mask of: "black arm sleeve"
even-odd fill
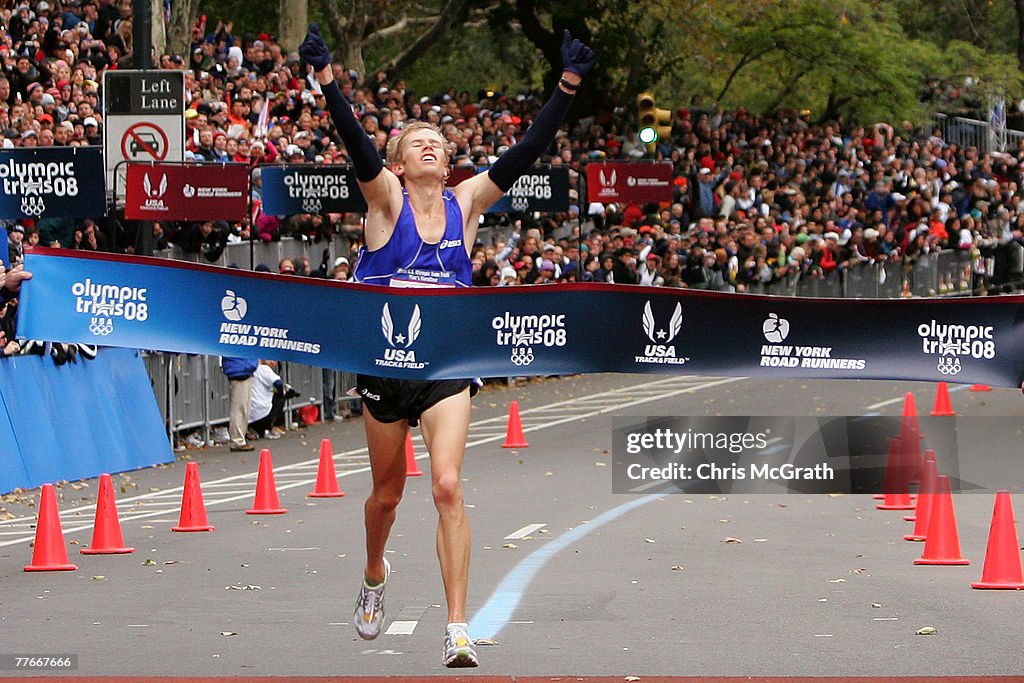
[[[489,171],[489,177],[502,191],[507,192],[524,172],[536,161],[555,137],[573,100],[573,96],[556,86],[555,92],[541,110],[522,140],[505,152],[494,164]]]
[[[322,86],[332,121],[344,143],[355,168],[357,179],[362,182],[369,182],[376,178],[383,169],[383,163],[375,146],[355,117],[349,104],[345,99],[336,82]]]

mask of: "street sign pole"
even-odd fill
[[[136,69],[149,70],[153,68],[152,42],[153,6],[152,0],[132,0],[134,25],[133,40],[134,65]],[[156,247],[153,232],[153,221],[139,221],[136,239],[136,253],[148,256],[152,254]]]

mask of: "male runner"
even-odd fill
[[[452,149],[438,128],[425,122],[412,122],[388,143],[386,168],[373,143],[358,122],[333,78],[330,54],[314,23],[298,53],[312,67],[324,92],[331,118],[346,146],[367,205],[363,246],[353,276],[356,281],[391,286],[469,287],[471,283],[470,249],[475,241],[479,215],[508,191],[553,141],[583,76],[594,63],[594,52],[565,32],[561,50],[563,69],[558,86],[520,143],[507,150],[488,172],[471,177],[450,190],[445,187]],[[470,416],[471,380],[415,381],[358,376],[357,388],[364,400],[364,418],[373,482],[372,491],[364,505],[367,561],[354,615],[356,630],[365,639],[377,638],[384,623],[384,592],[390,568],[383,554],[407,478],[404,447],[408,430],[419,422],[430,457],[433,499],[439,515],[436,542],[448,613],[443,659],[446,667],[477,667],[478,658],[467,632],[466,605],[470,551],[470,531],[462,495],[461,474]]]

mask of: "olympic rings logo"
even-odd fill
[[[961,363],[959,358],[955,358],[951,359],[941,359],[937,367],[938,372],[945,375],[954,375],[959,373],[962,369]]]
[[[23,197],[21,201],[21,208],[26,217],[33,218],[38,218],[45,210],[45,203],[41,197]]]
[[[113,321],[109,318],[93,318],[89,327],[89,331],[96,336],[107,336],[113,332]]]
[[[524,348],[513,348],[510,359],[512,363],[520,367],[529,365],[533,362],[534,358],[532,347],[526,347]]]

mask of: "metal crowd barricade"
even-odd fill
[[[214,261],[210,261],[198,254],[186,252],[176,245],[154,253],[154,256],[190,262],[224,267],[233,264],[241,268],[250,270],[260,263],[266,264],[273,272],[277,272],[277,266],[281,259],[304,256],[308,258],[312,268],[319,267],[324,248],[329,250],[331,262],[339,256],[349,256],[348,240],[340,235],[334,235],[331,241],[311,242],[289,237],[266,243],[256,240],[251,246],[248,241],[229,243],[219,258]],[[250,264],[250,252],[253,257]]]
[[[974,146],[984,153],[996,151],[1006,151],[995,149],[998,146],[995,135],[987,121],[937,113],[934,118],[934,125],[940,130],[942,138],[946,143],[955,144],[962,148]],[[1024,131],[1006,128],[1004,132],[1006,139],[1006,149],[1011,150],[1018,149],[1024,139]]]
[[[837,271],[834,271],[827,275],[822,275],[800,278],[797,284],[796,295],[801,297],[822,298],[838,298],[842,297],[842,283],[840,275]]]
[[[972,294],[973,280],[973,264],[971,254],[967,251],[950,249],[942,251],[935,255],[938,289],[938,295],[943,296],[951,296],[956,295],[964,296]]]

